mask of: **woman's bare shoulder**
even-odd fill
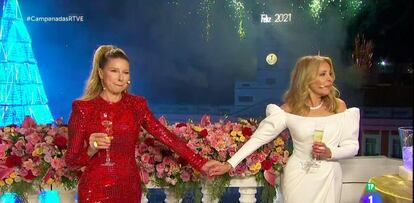
[[[285,103],[279,107],[285,111],[285,112],[289,113],[290,112],[290,108],[288,104],[286,103]]]
[[[337,112],[339,113],[344,112],[347,108],[346,103],[342,100],[338,98],[336,98],[337,103],[338,105]]]

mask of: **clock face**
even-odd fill
[[[277,59],[277,55],[273,53],[269,53],[266,57],[266,61],[269,65],[273,65],[276,64],[278,57]]]

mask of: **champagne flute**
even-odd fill
[[[110,117],[108,113],[104,112],[102,114],[102,123],[101,121],[102,126],[104,126],[106,134],[107,134],[107,139],[110,141],[112,141],[113,137],[112,123],[112,119]],[[111,160],[109,152],[109,146],[106,150],[106,159],[104,164],[101,165],[105,166],[113,166],[114,164]]]
[[[308,173],[312,173],[313,170],[310,169],[315,168],[319,168],[320,165],[318,164],[316,160],[316,156],[312,156],[312,158],[311,159],[304,162],[301,162],[302,168],[304,170]],[[315,128],[313,134],[313,142],[322,142],[324,131],[324,130],[323,126],[319,124],[315,124]],[[312,149],[311,152],[312,154]]]
[[[323,138],[324,133],[324,129],[322,125],[317,125],[315,128],[313,136],[313,139],[314,143],[317,142],[321,143]],[[316,159],[319,157],[317,156],[313,156],[312,165],[315,167],[319,167],[319,164],[317,164]]]

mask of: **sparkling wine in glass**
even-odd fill
[[[316,142],[320,142],[318,143],[322,142],[324,131],[321,129],[315,129],[313,136],[313,141]]]
[[[313,139],[314,143],[317,142],[322,142],[323,137],[324,133],[324,129],[322,125],[317,125],[315,128],[313,135]],[[316,159],[317,161],[317,156],[314,156],[312,160],[312,167],[318,168],[320,166],[317,162]]]
[[[112,123],[112,119],[110,117],[108,113],[104,112],[103,114],[102,112],[102,121],[101,123],[104,128],[107,135],[107,139],[110,141],[112,141],[113,137]],[[106,150],[106,159],[104,164],[101,165],[108,166],[113,166],[114,164],[111,160],[109,152],[110,152],[110,149],[108,147]]]
[[[304,170],[308,173],[310,173],[315,172],[311,169],[315,169],[320,167],[321,166],[317,163],[316,156],[312,156],[312,158],[311,159],[304,162],[301,162],[302,168]],[[322,125],[318,124],[316,124],[314,129],[313,136],[313,142],[322,142],[324,131],[324,129]],[[312,151],[311,152],[312,154]]]

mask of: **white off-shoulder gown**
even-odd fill
[[[304,117],[284,112],[281,108],[273,104],[268,104],[266,111],[267,117],[261,122],[249,141],[245,143],[241,149],[227,161],[235,168],[241,161],[260,147],[276,138],[284,129],[288,128],[292,137],[294,150],[285,168],[282,178],[282,190],[284,203],[301,203],[305,202],[314,203],[340,203],[342,179],[342,171],[340,165],[337,160],[352,157],[357,154],[359,147],[358,139],[360,114],[358,108],[350,108],[342,112],[328,116],[318,117]],[[322,140],[330,149],[332,153],[332,159],[317,161],[318,167],[306,167],[309,162],[313,159],[311,154],[313,141],[313,136],[316,126],[323,126],[324,130],[324,135]]]

